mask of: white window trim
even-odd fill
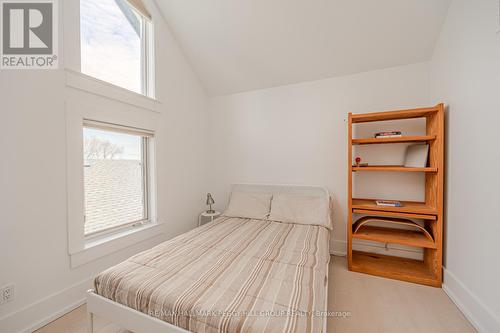
[[[156,158],[157,141],[155,137],[150,139],[148,162],[149,189],[148,193],[149,201],[149,219],[148,223],[118,230],[114,233],[103,234],[99,237],[84,237],[84,187],[83,164],[83,129],[84,119],[88,119],[125,126],[147,129],[152,132],[156,132],[156,128],[158,121],[157,117],[153,112],[146,118],[144,113],[126,112],[122,110],[100,109],[90,105],[66,103],[67,164],[67,197],[68,219],[68,251],[71,258],[71,267],[76,267],[130,246],[136,243],[156,236],[164,232],[163,227],[157,216]]]
[[[109,235],[104,238],[97,239],[91,242],[86,243],[85,249],[70,255],[71,268],[75,268],[113,253],[141,242],[158,236],[164,233],[164,224],[155,224],[150,223],[132,230],[123,231],[114,235]]]
[[[161,112],[161,104],[156,97],[156,80],[155,49],[156,41],[154,19],[150,23],[145,25],[146,32],[146,38],[141,39],[146,44],[142,55],[144,64],[143,65],[148,72],[147,80],[141,81],[147,86],[144,94],[138,93],[116,85],[85,74],[81,72],[81,47],[80,24],[80,0],[74,1],[66,1],[61,5],[62,9],[64,25],[63,43],[64,47],[64,64],[66,75],[66,86],[136,106],[156,112]]]
[[[143,95],[152,99],[155,99],[155,95],[156,91],[155,86],[155,49],[154,26],[152,20],[149,22],[143,19],[142,24],[142,28],[144,32],[144,38],[141,38],[142,46],[141,62],[142,68],[142,77],[141,79]]]
[[[75,89],[114,100],[154,112],[161,113],[161,103],[157,100],[141,94],[137,93],[90,76],[70,69],[66,69],[65,74],[66,86]]]

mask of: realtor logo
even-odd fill
[[[5,69],[57,69],[57,24],[58,13],[56,10],[56,0],[33,0],[29,1],[11,0],[0,0],[2,24],[1,43],[2,47],[0,68]]]

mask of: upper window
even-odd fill
[[[81,28],[81,69],[83,73],[138,93],[152,97],[152,65],[151,28],[150,17],[140,0],[81,0],[80,4]]]
[[[86,121],[83,131],[84,151],[83,161],[84,175],[85,235],[88,236],[144,222],[149,220],[149,213],[148,190],[149,186],[148,167],[148,151],[150,134],[124,127],[112,126],[102,123]]]

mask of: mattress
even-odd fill
[[[328,245],[330,232],[325,227],[225,217],[218,219],[136,255],[98,275],[94,281],[96,293],[104,297],[159,319],[193,332],[321,332],[323,327],[322,313],[325,303],[329,254]]]

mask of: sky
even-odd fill
[[[141,40],[114,0],[81,0],[81,34],[82,72],[86,74],[136,92],[141,93]]]
[[[113,144],[115,144],[123,148],[123,153],[118,156],[114,157],[114,159],[141,160],[141,138],[137,136],[122,133],[107,131],[91,128],[84,128],[83,132],[84,140],[87,140],[93,137],[95,137],[104,141],[108,141]]]

